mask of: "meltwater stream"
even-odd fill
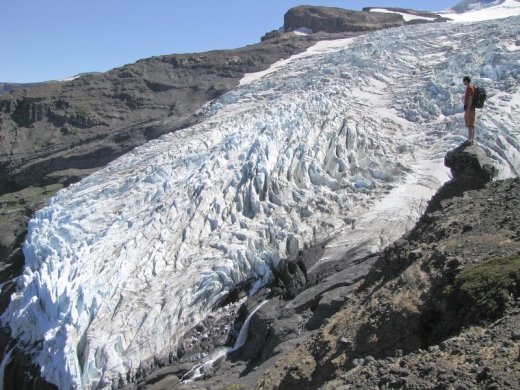
[[[0,365],[0,390],[4,390],[4,375],[6,366],[11,362],[11,357],[12,353],[15,348],[11,348],[4,357]],[[9,345],[6,347],[9,348]]]
[[[258,305],[249,315],[246,319],[240,331],[233,347],[224,347],[218,348],[210,355],[205,358],[197,365],[188,372],[183,377],[182,383],[188,383],[196,380],[204,376],[205,373],[210,370],[214,363],[219,359],[227,354],[237,350],[245,344],[247,337],[249,328],[249,324],[252,317],[262,306],[269,301],[265,300]],[[189,379],[184,379],[185,377]]]

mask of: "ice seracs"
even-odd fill
[[[346,254],[360,256],[379,250],[414,224],[432,193],[449,177],[442,163],[445,152],[464,140],[466,132],[462,119],[462,75],[469,74],[485,86],[489,95],[486,109],[478,112],[477,142],[500,168],[501,178],[515,176],[520,172],[519,121],[520,52],[508,49],[517,42],[520,28],[519,17],[473,24],[441,23],[380,31],[291,59],[269,73],[254,77],[206,107],[200,124],[163,137],[138,148],[85,179],[56,194],[31,222],[24,250],[27,265],[2,321],[41,367],[43,377],[63,389],[114,388],[132,381],[141,364],[175,352],[179,337],[208,314],[234,286],[245,282],[268,283],[273,270],[300,250],[326,238],[331,239],[323,261]]]

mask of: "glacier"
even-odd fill
[[[293,57],[269,72],[246,82],[204,107],[199,124],[161,137],[133,150],[87,178],[57,193],[31,220],[24,250],[26,265],[1,321],[40,367],[43,378],[63,389],[111,389],[132,382],[139,367],[174,352],[182,335],[209,314],[234,287],[255,282],[253,290],[272,281],[272,271],[313,244],[329,240],[322,263],[347,255],[360,257],[377,252],[412,227],[437,189],[450,177],[443,163],[444,154],[466,138],[462,109],[463,75],[469,75],[489,92],[486,107],[477,114],[477,143],[500,169],[500,178],[519,176],[520,167],[520,92],[520,17],[492,21],[419,25],[379,31],[358,38],[321,44],[323,49]]]

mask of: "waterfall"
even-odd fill
[[[233,348],[228,351],[228,352],[232,352],[238,349],[244,345],[246,341],[248,333],[249,325],[250,321],[252,317],[256,312],[258,310],[266,303],[269,301],[265,300],[258,305],[249,315],[246,319],[240,331]]]
[[[233,347],[224,347],[215,349],[213,353],[205,358],[182,377],[188,377],[188,379],[182,380],[182,383],[188,383],[203,377],[204,374],[212,368],[213,363],[222,357],[241,348],[246,343],[249,328],[249,324],[252,317],[262,306],[269,301],[265,300],[258,305],[247,317],[240,331]]]
[[[10,363],[11,359],[11,354],[14,349],[13,347],[4,357],[1,364],[0,365],[0,390],[4,390],[4,375],[5,367]]]

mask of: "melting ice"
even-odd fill
[[[430,197],[448,177],[442,162],[445,152],[464,141],[466,132],[462,118],[463,75],[469,74],[490,93],[485,110],[478,111],[477,142],[499,167],[501,178],[516,176],[520,169],[519,133],[520,21],[519,17],[473,24],[430,24],[386,30],[343,42],[344,47],[296,58],[262,78],[231,91],[205,108],[203,121],[193,127],[161,137],[125,155],[89,177],[56,194],[31,222],[24,250],[27,265],[2,321],[41,367],[43,377],[63,389],[111,388],[132,381],[140,363],[172,352],[183,333],[204,318],[234,286],[254,279],[258,285],[270,282],[271,271],[300,250],[326,238],[332,238],[323,261],[344,255],[359,256],[380,250],[414,224]]]

